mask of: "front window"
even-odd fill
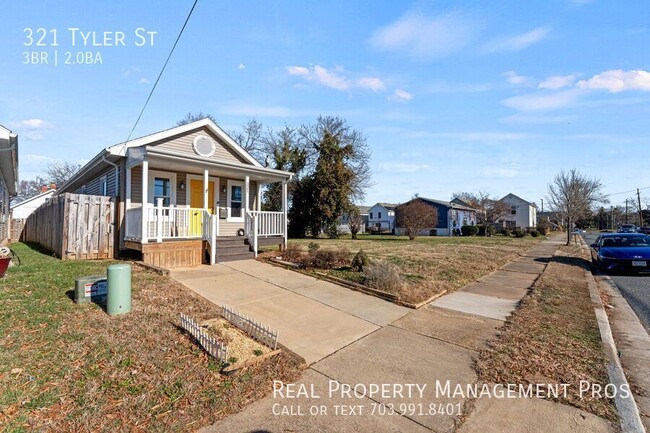
[[[163,198],[163,207],[169,207],[171,203],[171,182],[169,178],[155,177],[154,180],[154,189],[153,194],[154,202],[154,206],[157,206],[158,202],[158,198]]]
[[[378,219],[381,219],[382,217],[382,213],[380,212],[378,212]]]
[[[511,213],[512,215],[516,215],[517,211],[517,207],[515,206],[511,206]]]

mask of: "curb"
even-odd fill
[[[623,433],[632,432],[647,433],[641,420],[640,413],[620,361],[608,318],[598,291],[597,284],[590,270],[585,270],[586,277],[597,320],[606,359],[608,364],[607,367],[609,379],[611,384],[615,385],[618,392],[614,398],[615,403],[620,419],[621,428]],[[586,243],[580,235],[581,248],[586,249]],[[621,395],[621,390],[625,390],[629,391],[626,397]]]

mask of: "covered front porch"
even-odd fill
[[[254,257],[261,245],[275,244],[284,247],[287,241],[287,184],[291,177],[290,173],[262,167],[185,155],[148,147],[129,149],[126,164],[126,187],[123,247],[143,252],[143,261],[165,267],[188,266],[206,263],[214,264],[225,259]],[[282,208],[277,211],[261,211],[263,185],[275,182],[282,183]]]

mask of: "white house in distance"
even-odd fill
[[[396,204],[386,203],[382,203],[380,202],[371,207],[368,211],[368,226],[369,230],[387,231],[392,233],[395,228],[395,212]]]
[[[50,189],[48,190],[14,205],[11,208],[11,219],[26,219],[30,215],[39,207],[46,202],[56,193],[56,189]]]
[[[510,206],[510,212],[506,217],[499,221],[501,223],[507,228],[513,228],[517,227],[522,228],[531,228],[536,227],[537,217],[537,209],[535,204],[527,201],[516,195],[511,193],[509,193],[500,200]]]

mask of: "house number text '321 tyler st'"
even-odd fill
[[[57,28],[46,29],[42,27],[36,28],[27,27],[23,29],[25,39],[23,45],[34,51],[23,51],[22,56],[22,64],[50,65],[57,66],[61,64],[69,65],[78,64],[103,64],[102,53],[96,49],[110,47],[153,47],[155,43],[155,38],[158,32],[139,27],[132,32],[116,31],[99,31],[87,30],[77,27],[69,27],[60,32]],[[58,46],[69,47],[69,50],[58,52]],[[93,49],[97,51],[88,51]]]

